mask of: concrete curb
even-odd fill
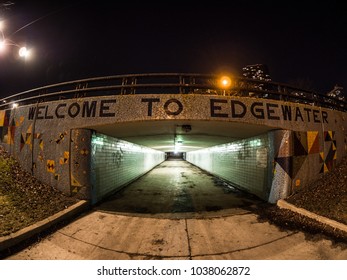
[[[90,205],[88,201],[82,200],[75,204],[45,219],[27,227],[9,235],[8,236],[0,237],[0,252],[13,246],[18,244],[23,241],[35,235],[64,220],[72,217],[88,209]]]
[[[347,233],[347,225],[338,222],[311,212],[306,210],[302,208],[297,207],[281,199],[277,201],[277,206],[282,209],[286,209],[305,216],[309,218],[313,219],[319,222],[330,226],[336,229],[343,231]]]

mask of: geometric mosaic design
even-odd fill
[[[47,160],[46,166],[47,170],[47,172],[54,173],[55,173],[55,161],[53,160]]]
[[[59,161],[60,165],[63,165],[68,163],[69,157],[69,152],[65,151],[64,153],[64,157],[61,157]]]
[[[295,178],[298,173],[303,165],[307,158],[307,156],[295,156],[297,157],[293,157],[293,173],[291,178]]]
[[[71,192],[74,194],[78,193],[81,190],[82,186],[71,173],[71,183],[70,181],[71,188]]]
[[[336,163],[337,155],[336,142],[335,135],[335,131],[324,131],[324,143],[325,151],[320,153],[320,161],[322,164],[321,168],[320,173],[325,173],[330,171],[335,167]]]
[[[20,151],[22,151],[22,150],[25,145],[29,145],[31,151],[32,149],[32,125],[30,125],[25,134],[23,133],[21,133],[20,146]]]
[[[320,148],[319,135],[318,131],[308,131],[307,134],[308,152],[308,154],[315,154],[320,152]]]
[[[3,111],[0,111],[0,127],[3,127],[4,125],[5,115],[5,111],[1,110]]]
[[[307,136],[307,132],[294,132],[293,135],[293,156],[307,156],[308,154]]]
[[[62,142],[67,134],[67,132],[62,132],[64,133],[60,133],[59,138],[54,141],[58,144],[60,144]]]
[[[312,154],[319,154],[320,150],[319,135],[319,131],[309,131],[305,132],[293,131],[292,142],[293,143],[292,150],[292,155],[285,157],[279,157],[275,158],[275,162],[279,164],[281,167],[288,175],[291,179],[295,178],[298,173],[307,159],[307,155]]]
[[[293,167],[293,157],[291,156],[289,157],[283,157],[275,158],[275,162],[279,164],[283,170],[287,173],[290,178],[294,177],[293,176],[292,165]]]
[[[6,110],[4,111],[0,111],[0,126],[3,127],[7,127],[9,126],[9,122],[11,113],[11,110]]]
[[[14,119],[10,122],[10,123],[8,127],[8,134],[7,134],[8,136],[7,143],[12,145],[13,143],[14,145],[14,139],[15,135],[16,125]]]
[[[13,129],[10,125],[10,122],[11,110],[4,110],[0,111],[0,142],[5,142],[8,144],[10,144],[11,143],[12,135],[14,136],[14,127]]]

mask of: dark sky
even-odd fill
[[[17,1],[13,0],[9,10],[2,9],[0,17],[6,20],[7,28],[4,33],[17,43],[24,42],[33,48],[33,59],[24,62],[17,59],[12,55],[0,56],[0,97],[49,84],[91,77],[122,74],[168,72],[201,73],[230,73],[240,75],[242,66],[255,63],[267,64],[273,81],[299,85],[324,93],[333,88],[335,83],[347,89],[347,32],[346,11],[342,1],[212,1],[207,5],[201,2],[179,1],[165,1],[159,2],[137,1]],[[43,16],[43,18],[17,32],[17,30]]]

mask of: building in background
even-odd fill
[[[341,87],[337,85],[335,85],[333,89],[325,95],[328,95],[326,96],[334,98],[340,101],[345,101],[345,99],[343,87]]]
[[[242,68],[242,75],[247,78],[252,79],[254,79],[266,81],[271,81],[271,79],[268,67],[266,66],[268,65],[260,64],[256,64],[252,65],[248,65]]]
[[[267,65],[263,64],[254,64],[252,65],[248,65],[242,68],[242,74],[245,78],[249,79],[258,80],[266,82],[270,82],[271,80],[270,74]],[[249,96],[252,97],[257,97],[268,98],[270,97],[268,93],[264,93],[263,91],[271,90],[271,89],[268,84],[264,83],[260,83],[256,82],[253,86],[255,90],[254,92],[249,92]],[[273,98],[275,98],[274,95]]]
[[[324,98],[326,103],[333,104],[339,106],[344,107],[343,101],[344,102],[346,102],[346,99],[344,93],[343,87],[336,85],[335,85],[333,89],[326,94],[327,97],[330,97],[328,98]]]

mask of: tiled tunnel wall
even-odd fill
[[[284,198],[316,181],[323,175],[328,172],[333,170],[338,163],[337,159],[339,155],[338,142],[343,143],[343,134],[331,130],[325,131],[307,131],[273,130],[265,134],[255,137],[192,152],[186,153],[186,159],[195,165],[237,186],[246,190],[271,203],[275,203],[279,199]]]
[[[257,137],[241,140],[226,144],[187,153],[186,156],[186,160],[201,168],[238,186],[266,200],[267,200],[269,192],[268,183],[268,164],[269,144],[268,135],[264,134]]]
[[[91,171],[92,183],[93,187],[92,194],[92,201],[96,202],[106,195],[114,191],[119,189],[147,172],[160,163],[165,160],[165,153],[108,136],[100,134],[94,134],[92,137]]]

